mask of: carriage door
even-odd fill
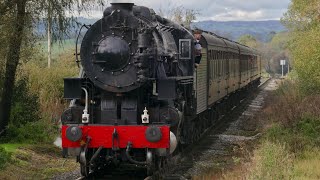
[[[196,70],[196,86],[197,110],[197,114],[198,114],[206,110],[207,108],[207,104],[208,92],[207,94],[208,86],[208,80],[207,61],[207,50],[206,48],[202,48],[202,57],[201,62]]]

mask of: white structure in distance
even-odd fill
[[[286,64],[286,60],[280,60],[280,64],[282,68],[282,78],[284,75],[284,67]]]

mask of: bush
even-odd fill
[[[25,76],[21,76],[17,81],[14,88],[11,113],[10,122],[6,134],[6,136],[1,140],[6,142],[23,143],[34,143],[45,142],[52,143],[53,134],[58,131],[54,127],[54,125],[50,125],[50,123],[45,122],[45,119],[41,119],[41,115],[39,110],[40,106],[38,96],[33,93],[29,91],[28,85],[29,81]]]
[[[299,140],[304,143],[304,146],[302,146],[304,149],[307,148],[319,147],[320,143],[320,118],[318,117],[314,117],[310,115],[306,115],[298,122],[295,128],[293,128],[293,132],[296,136],[300,136]]]
[[[12,132],[17,132],[22,129],[25,128],[28,123],[30,123],[35,122],[40,120],[39,107],[38,97],[32,93],[30,93],[27,86],[28,80],[25,76],[21,76],[17,81],[15,85],[13,94],[12,103],[12,107],[11,111],[10,122],[7,131],[6,136],[3,140],[7,141],[16,142],[21,142],[25,140],[25,139],[24,137],[23,139],[19,133],[14,133]],[[34,131],[32,130],[28,132],[31,135]],[[22,139],[20,140],[21,137]]]
[[[37,121],[35,122],[29,122],[25,124],[22,126],[18,127],[12,124],[10,124],[8,129],[7,132],[7,141],[13,143],[25,143],[34,144],[43,143],[47,143],[51,144],[53,141],[56,133],[58,132],[58,128],[55,126],[50,125],[43,121]]]
[[[299,81],[299,86],[303,93],[308,94],[315,94],[320,93],[320,63],[319,59],[320,55],[320,27],[315,28],[307,31],[298,32],[293,35],[293,39],[290,45],[290,49],[294,59],[294,67],[297,72]]]
[[[308,128],[308,123],[303,122],[299,122],[300,125],[295,127],[296,128],[287,128],[283,126],[280,124],[274,124],[267,132],[265,138],[267,140],[275,143],[286,144],[289,151],[292,152],[299,154],[303,152],[304,150],[309,149],[313,147],[316,147],[314,146],[320,142],[317,138],[313,138],[314,135],[311,135],[311,134],[307,132],[311,130]],[[298,127],[300,126],[304,127],[304,131]]]
[[[10,123],[15,126],[19,127],[29,122],[32,122],[37,121],[40,119],[39,106],[39,101],[37,96],[33,93],[29,92],[27,85],[28,81],[27,77],[22,77],[24,78],[19,79],[16,84],[14,90],[12,102],[12,106],[10,119]]]
[[[77,76],[79,70],[74,61],[74,58],[72,53],[68,51],[63,55],[59,56],[59,60],[53,64],[51,68],[42,67],[37,61],[31,61],[23,65],[23,70],[25,74],[29,77],[29,88],[31,92],[36,93],[39,97],[41,116],[51,121],[58,121],[62,112],[65,108],[67,104],[63,99],[63,88],[64,90],[63,78],[68,77],[73,77]],[[44,58],[42,61],[46,61]]]
[[[317,147],[319,147],[320,143],[320,119],[316,117],[308,116],[304,117],[298,121],[296,125],[289,128],[284,126],[280,124],[275,124],[269,129],[268,130],[266,135],[266,139],[276,143],[286,144],[286,145],[291,152],[297,153],[301,153],[305,150],[310,149]]]
[[[0,169],[4,168],[7,162],[10,161],[11,157],[11,153],[7,152],[4,148],[0,146]]]
[[[267,139],[278,143],[286,144],[291,152],[299,153],[308,148],[312,148],[318,146],[320,141],[320,106],[319,108],[320,100],[320,95],[307,95],[300,91],[299,84],[289,81],[285,81],[270,99],[270,103],[264,111],[263,117],[267,117],[272,120],[273,124],[271,128],[267,130]]]
[[[299,87],[299,84],[291,81],[284,81],[274,95],[268,100],[273,104],[270,104],[269,110],[265,116],[273,120],[274,122],[279,123],[284,126],[289,128],[293,128],[298,123],[306,117],[320,117],[320,95],[307,95],[302,92]]]

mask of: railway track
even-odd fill
[[[227,162],[228,158],[232,160],[229,150],[240,143],[254,140],[259,137],[259,133],[254,130],[255,128],[246,127],[245,121],[254,117],[263,106],[264,100],[267,96],[269,91],[276,89],[275,79],[267,79],[259,85],[258,89],[254,91],[251,95],[241,100],[240,106],[232,108],[231,112],[222,116],[211,128],[207,129],[202,136],[201,140],[186,148],[179,154],[171,158],[166,168],[161,173],[161,179],[190,179],[200,173],[209,169],[212,164],[219,163],[223,163],[222,160]],[[75,179],[79,180],[90,179],[94,180],[107,179],[130,179],[134,180],[149,179],[159,179],[159,176],[153,176],[145,177],[145,172],[129,171],[114,171],[105,175],[92,173],[89,178],[79,177]]]

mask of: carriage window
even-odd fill
[[[191,40],[189,39],[180,39],[179,42],[179,47],[180,59],[191,59]]]
[[[213,50],[209,50],[211,51],[211,60],[214,60],[214,51]]]

